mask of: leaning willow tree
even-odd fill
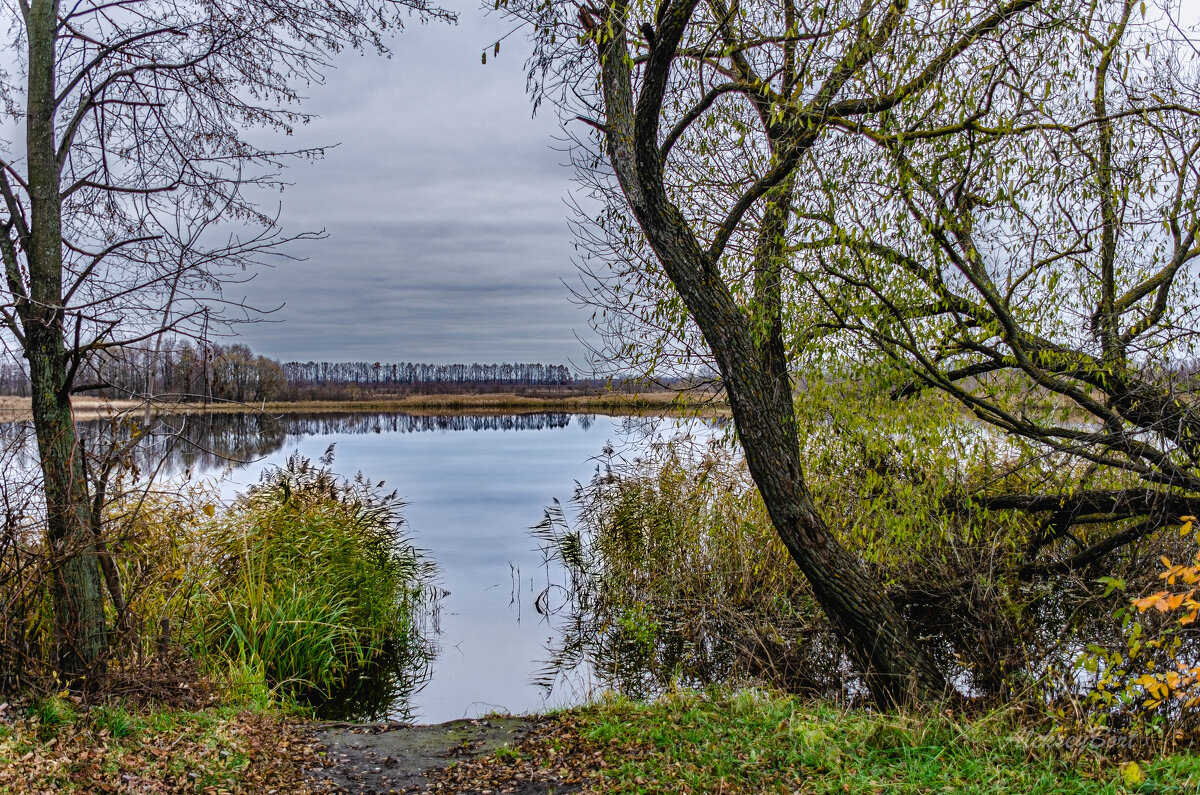
[[[72,417],[70,395],[92,386],[76,378],[102,352],[174,333],[194,333],[202,326],[245,309],[220,300],[220,284],[286,242],[273,217],[255,208],[251,187],[278,184],[277,171],[290,158],[317,153],[265,149],[244,133],[262,128],[285,133],[307,118],[298,108],[301,87],[319,80],[332,54],[346,47],[385,50],[384,37],[410,13],[446,15],[417,0],[80,0],[15,0],[5,5],[19,80],[4,74],[2,88],[13,141],[0,162],[0,249],[6,271],[3,321],[28,362],[47,513],[46,542],[52,561],[60,665],[71,676],[86,672],[105,646],[105,618],[97,556],[98,544],[85,463]]]
[[[1177,306],[1185,269],[1195,254],[1195,93],[1148,36],[1127,36],[1131,4],[974,0],[925,2],[668,0],[587,5],[509,1],[506,9],[537,31],[530,76],[536,100],[556,101],[574,134],[576,159],[601,208],[583,228],[608,253],[613,270],[594,279],[586,300],[604,302],[615,320],[616,354],[635,353],[634,337],[665,339],[657,352],[688,352],[700,337],[727,391],[747,465],[778,532],[877,700],[885,703],[941,696],[948,684],[880,584],[829,528],[807,482],[794,401],[833,371],[813,369],[823,348],[878,376],[896,377],[896,398],[929,387],[944,389],[982,419],[1086,465],[1059,468],[1078,476],[1043,493],[1005,496],[989,507],[1052,511],[1042,541],[1030,540],[1028,573],[1046,570],[1033,561],[1077,522],[1104,529],[1078,560],[1091,560],[1188,510],[1195,472],[1192,398],[1169,388],[1164,361],[1143,355],[1137,339],[1179,346],[1181,316],[1155,307]],[[1136,124],[1154,153],[1132,158],[1123,131]],[[1143,481],[1137,488],[1086,487],[1064,502],[1076,485],[1116,483],[1130,473]],[[1099,419],[1099,429],[1064,413],[1063,398]],[[1155,192],[1163,200],[1145,213],[1124,213]],[[994,245],[997,237],[1022,236],[1025,252]],[[1153,510],[1152,525],[1123,526],[1121,521]],[[1082,296],[1096,311],[1063,312]],[[1115,261],[1141,250],[1148,257],[1121,267]],[[1047,408],[1046,422],[1032,423],[1030,406]],[[1127,174],[1162,162],[1140,182]],[[989,508],[975,495],[963,495],[967,506]],[[1069,336],[1067,343],[1048,337],[1051,326]],[[1038,308],[1050,320],[1034,330]]]

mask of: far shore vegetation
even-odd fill
[[[684,391],[668,389],[656,389],[651,391],[615,392],[598,391],[592,394],[573,394],[569,392],[533,391],[525,393],[475,393],[370,397],[342,400],[270,401],[257,404],[223,401],[206,404],[191,402],[151,402],[155,414],[220,413],[264,412],[269,414],[359,412],[399,412],[419,414],[556,412],[614,414],[660,413],[678,411],[693,414],[727,414],[727,405],[710,391]],[[109,418],[121,415],[138,415],[146,409],[146,401],[77,397],[71,400],[76,420]],[[0,397],[0,422],[24,421],[31,418],[28,398]]]
[[[95,387],[72,397],[71,404],[76,420],[104,418],[147,411],[169,414],[260,411],[272,413],[355,411],[359,412],[526,412],[533,411],[625,413],[679,409],[691,412],[720,412],[726,407],[718,391],[702,379],[672,379],[661,383],[642,378],[581,378],[562,365],[526,364],[441,364],[361,362],[280,362],[253,353],[246,345],[195,345],[186,341],[170,341],[152,355],[146,351],[120,350],[94,363]],[[0,421],[26,420],[32,418],[29,375],[18,363],[0,364]]]

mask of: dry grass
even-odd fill
[[[106,418],[124,412],[132,411],[144,406],[144,402],[131,400],[113,400],[91,397],[72,397],[72,404],[76,421]],[[27,421],[32,419],[31,403],[28,397],[0,397],[0,422],[10,422]]]
[[[210,413],[234,413],[252,411],[276,413],[397,412],[433,414],[460,412],[504,414],[551,411],[624,414],[643,412],[661,413],[673,410],[682,410],[704,416],[727,415],[728,408],[725,402],[706,392],[682,394],[674,391],[663,390],[636,394],[611,393],[567,396],[553,392],[520,394],[510,393],[427,395],[415,395],[347,401],[270,402],[254,404],[232,402],[194,403],[155,403],[156,411],[177,414]],[[90,397],[74,397],[72,401],[76,420],[107,418],[120,413],[141,411],[146,403],[133,400],[112,400]],[[29,398],[0,396],[0,422],[28,421],[32,418]]]
[[[412,413],[438,413],[468,411],[482,413],[504,413],[536,411],[601,412],[660,411],[670,409],[680,402],[680,393],[670,391],[635,394],[607,393],[595,395],[564,396],[557,393],[413,395],[402,397],[343,401],[269,402],[259,407],[267,412],[310,413],[357,411],[400,411]],[[209,410],[238,411],[247,408],[239,404],[224,404],[219,407],[210,406]],[[688,396],[687,404],[698,403],[710,397],[704,394],[698,398]]]

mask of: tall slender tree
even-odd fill
[[[75,380],[89,355],[172,331],[187,332],[221,314],[221,281],[260,259],[286,240],[271,215],[258,211],[245,188],[278,182],[278,167],[303,152],[265,149],[249,141],[246,130],[265,127],[284,133],[307,118],[297,107],[302,86],[319,78],[332,53],[346,47],[385,50],[385,35],[411,13],[447,16],[419,0],[92,0],[18,0],[4,6],[23,80],[0,86],[21,132],[0,163],[0,245],[8,294],[2,317],[28,362],[47,509],[47,545],[53,557],[61,666],[70,675],[84,674],[103,650],[105,626],[84,462],[72,418],[70,394],[89,386]],[[229,222],[230,233],[218,238],[210,227],[215,220]]]

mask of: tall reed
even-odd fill
[[[216,576],[206,594],[195,642],[202,650],[217,652],[234,665],[263,671],[269,684],[290,693],[309,689],[325,695],[346,683],[348,677],[392,645],[409,641],[414,631],[413,612],[422,590],[419,580],[429,572],[402,534],[401,501],[359,476],[350,481],[335,476],[328,467],[294,455],[280,468],[271,472],[231,509],[210,539],[216,552]]]

